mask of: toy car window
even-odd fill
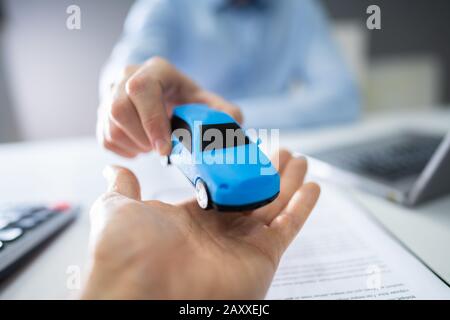
[[[182,119],[176,116],[172,116],[171,123],[172,131],[175,136],[185,147],[190,153],[192,149],[192,134],[191,129],[188,123]]]
[[[201,128],[201,141],[202,151],[206,151],[214,149],[218,149],[234,147],[242,145],[249,144],[250,142],[249,138],[245,134],[245,133],[241,127],[235,123],[226,123],[224,124],[202,125]]]

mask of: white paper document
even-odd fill
[[[450,299],[450,288],[419,260],[388,233],[361,207],[333,188],[324,190],[316,208],[311,215],[299,235],[291,245],[283,257],[266,298],[271,299]]]

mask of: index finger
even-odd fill
[[[182,102],[189,102],[186,96],[186,92],[198,91],[198,87],[189,79],[179,72],[169,63],[163,59],[155,57],[151,59],[127,81],[126,90],[138,113],[145,132],[153,147],[162,155],[166,155],[171,151],[170,126],[168,115],[168,110],[165,104],[167,100],[176,100]]]

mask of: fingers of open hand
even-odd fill
[[[285,209],[268,225],[263,225],[255,235],[254,237],[256,245],[260,248],[263,253],[264,251],[274,264],[277,265],[282,255],[292,241],[301,229],[315,205],[320,193],[320,189],[318,185],[314,183],[307,183],[295,192]]]
[[[280,150],[272,155],[271,160],[272,165],[274,166],[280,175],[281,176],[288,162],[292,159],[292,155],[291,154],[288,150],[284,149],[280,149]]]
[[[314,183],[307,183],[297,190],[289,202],[285,210],[272,221],[268,229],[272,235],[280,240],[282,253],[288,246],[298,233],[307,219],[314,207],[320,194],[320,187]]]
[[[270,204],[254,211],[252,215],[260,219],[265,223],[268,224],[278,215],[279,215],[286,206],[294,194],[300,187],[303,183],[307,168],[307,163],[305,158],[294,158],[291,154],[284,150],[281,150],[278,157],[279,164],[280,184],[280,192],[277,198]]]

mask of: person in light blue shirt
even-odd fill
[[[160,56],[165,58],[201,86],[237,104],[243,110],[246,127],[283,128],[301,128],[345,122],[356,119],[359,113],[359,96],[355,83],[331,37],[326,17],[318,2],[310,0],[139,0],[133,6],[126,20],[123,35],[115,47],[102,76],[102,88],[106,89],[123,67],[129,64],[139,64],[153,56]]]

